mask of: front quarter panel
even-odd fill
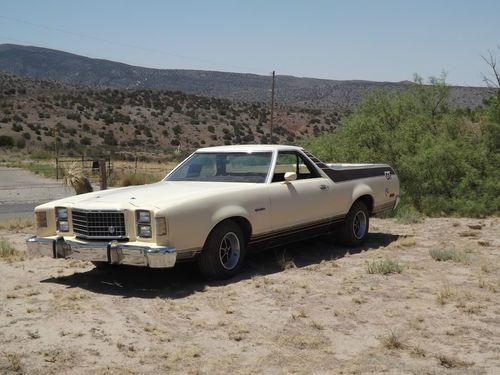
[[[234,217],[242,217],[249,221],[254,234],[268,231],[270,227],[270,206],[267,185],[263,184],[254,184],[246,188],[231,192],[217,193],[212,195],[190,199],[164,210],[164,214],[168,222],[168,231],[167,240],[169,245],[177,247],[178,252],[198,250],[202,249],[207,238],[213,228],[222,221]]]

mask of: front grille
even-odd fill
[[[90,210],[72,209],[73,231],[77,237],[100,239],[121,239],[126,237],[125,222],[124,213],[120,211]]]

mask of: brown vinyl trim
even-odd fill
[[[390,167],[381,167],[367,168],[359,169],[361,168],[352,169],[348,169],[336,170],[328,167],[326,168],[322,168],[323,172],[334,182],[341,182],[358,179],[374,177],[381,176],[385,176],[386,171],[390,172],[391,176],[395,174],[393,169]]]
[[[316,221],[314,222],[294,226],[279,230],[272,231],[257,235],[251,237],[250,242],[254,243],[264,241],[284,236],[295,234],[299,232],[316,229],[319,229],[323,227],[326,227],[344,219],[346,215],[339,215],[334,217]]]
[[[388,211],[391,211],[394,207],[396,201],[394,200],[374,207],[373,212],[373,214],[377,214]]]
[[[343,182],[358,179],[374,177],[381,176],[385,176],[385,172],[389,172],[391,175],[395,175],[395,172],[393,168],[389,166],[385,167],[371,167],[363,168],[341,169],[337,169],[331,168],[314,156],[308,152],[304,150],[304,154],[309,157],[309,159],[315,163],[317,167],[321,169],[332,181],[337,182]]]

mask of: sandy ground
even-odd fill
[[[389,374],[500,374],[500,219],[428,219],[418,224],[404,225],[392,220],[373,219],[370,240],[356,252],[333,244],[328,237],[250,256],[240,277],[221,283],[204,283],[193,264],[181,265],[172,270],[152,270],[133,268],[118,268],[110,271],[96,270],[90,263],[46,258],[0,260],[0,373],[24,373],[37,374],[60,373],[77,374],[190,373],[283,374],[287,373],[348,374],[380,373]],[[396,261],[403,266],[403,272],[384,276],[367,272],[368,263],[386,259]],[[462,256],[456,261],[436,261],[428,254],[431,249],[453,250]],[[7,239],[20,249],[29,229],[14,233],[0,232],[0,236]]]

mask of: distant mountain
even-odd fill
[[[61,51],[37,47],[3,44],[0,47],[0,71],[35,79],[54,80],[72,84],[133,89],[156,89],[176,91],[209,97],[225,98],[245,102],[265,102],[269,101],[270,77],[261,75],[210,71],[170,69],[155,69],[133,66],[107,60],[90,58]],[[278,104],[293,105],[314,108],[327,108],[343,111],[352,109],[366,94],[375,89],[382,88],[393,91],[404,90],[411,83],[407,81],[399,82],[343,81],[295,77],[278,75],[276,79],[277,92],[276,97]],[[480,104],[484,98],[491,96],[493,91],[487,88],[452,86],[451,102],[457,105],[472,108]]]

